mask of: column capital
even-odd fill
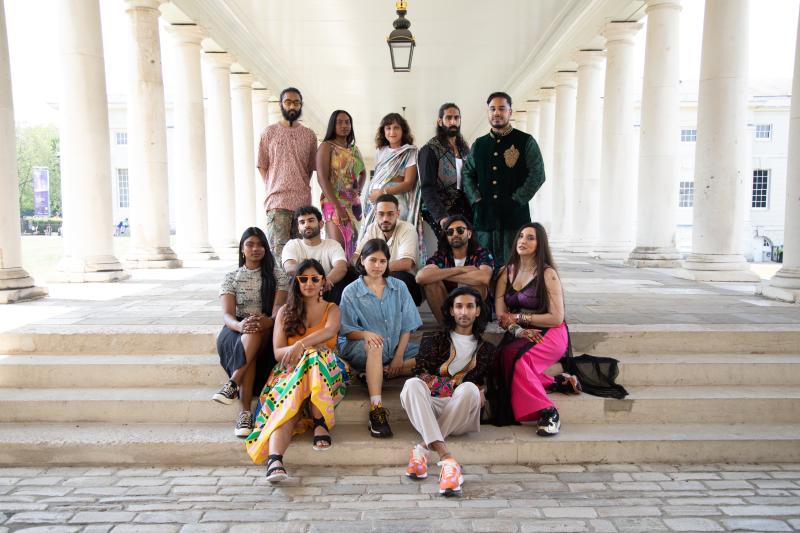
[[[606,47],[610,44],[633,44],[635,36],[643,26],[643,23],[628,21],[612,21],[605,26],[601,33],[606,40]]]
[[[158,11],[160,5],[166,2],[168,0],[124,0],[125,6],[126,11],[137,9],[145,9],[154,10]]]
[[[606,55],[604,50],[596,49],[585,49],[577,51],[573,56],[573,58],[578,64],[578,69],[589,68],[593,68],[598,69],[602,68]]]
[[[165,24],[164,27],[172,37],[176,44],[193,44],[199,46],[201,42],[206,36],[204,31],[198,24]]]
[[[573,88],[577,88],[577,71],[557,71],[555,74],[556,87],[567,86]]]
[[[203,56],[204,61],[214,68],[224,69],[228,70],[233,62],[233,59],[229,53],[225,52],[203,50]]]
[[[264,87],[254,86],[252,89],[252,97],[254,103],[261,103],[265,104],[269,102],[270,94],[269,90]]]
[[[551,102],[555,96],[555,87],[542,87],[538,89],[535,93],[541,102]]]
[[[251,88],[254,80],[253,76],[247,72],[231,72],[231,88],[234,89]]]
[[[645,13],[649,12],[656,9],[674,9],[680,11],[682,8],[681,0],[645,0]]]

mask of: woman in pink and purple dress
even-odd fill
[[[492,407],[492,415],[497,426],[518,422],[537,421],[539,436],[551,436],[559,433],[560,421],[557,409],[547,395],[548,391],[578,392],[581,387],[574,376],[563,374],[554,377],[544,374],[546,370],[561,359],[568,347],[568,333],[565,321],[563,292],[560,280],[554,265],[545,230],[539,222],[522,225],[516,236],[507,265],[499,271],[495,292],[495,304],[499,323],[507,332],[498,350],[496,379],[507,392],[496,395],[497,399]]]

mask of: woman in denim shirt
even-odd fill
[[[371,239],[366,242],[362,248],[357,267],[361,276],[344,290],[341,301],[341,324],[338,344],[340,356],[358,371],[366,371],[366,379],[370,397],[369,429],[372,436],[381,438],[393,436],[382,404],[381,393],[384,373],[390,378],[411,374],[419,348],[418,344],[409,342],[410,334],[422,325],[419,313],[408,290],[403,282],[389,276],[388,266],[390,258],[389,248],[383,239]]]

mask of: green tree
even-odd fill
[[[22,126],[16,129],[17,151],[17,166],[21,215],[32,215],[34,206],[33,199],[32,172],[33,167],[45,167],[49,169],[50,183],[50,214],[61,213],[61,181],[58,157],[59,151],[59,139],[57,127],[51,125]]]

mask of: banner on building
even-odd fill
[[[32,172],[32,176],[34,199],[34,216],[50,216],[49,199],[49,169],[45,167],[33,167]]]

